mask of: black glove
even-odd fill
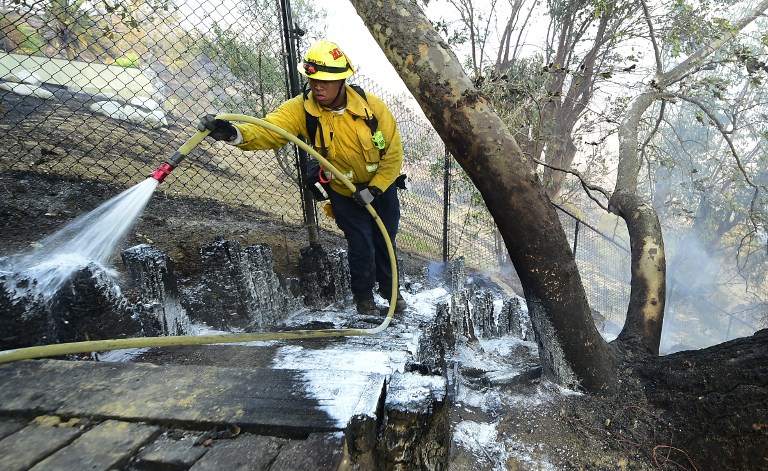
[[[318,161],[313,158],[308,157],[306,163],[304,167],[304,182],[308,185],[313,185],[320,182],[320,175],[321,169]]]
[[[408,189],[409,185],[406,181],[407,179],[407,175],[405,174],[401,174],[396,178],[395,183],[397,188],[402,189]]]
[[[214,139],[224,141],[229,141],[238,135],[235,127],[228,121],[220,119],[216,119],[214,115],[209,114],[200,118],[197,128],[200,131],[210,130],[210,136]]]
[[[374,199],[380,196],[383,192],[378,188],[374,186],[366,186],[356,191],[352,195],[356,202],[362,206],[365,206],[373,202]]]
[[[311,191],[313,198],[317,201],[323,201],[328,199],[327,193],[328,191],[328,183],[321,180],[320,176],[321,168],[318,162],[313,158],[308,158],[305,166],[304,181],[305,187]]]
[[[377,198],[383,194],[383,191],[378,188],[379,187],[372,186],[368,186],[368,189],[374,199]]]

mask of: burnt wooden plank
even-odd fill
[[[44,422],[40,423],[32,423],[13,434],[6,437],[0,441],[0,469],[7,471],[24,471],[75,439],[83,431],[78,427],[61,427],[59,422],[53,424]]]
[[[279,438],[248,434],[229,441],[214,441],[208,452],[190,468],[190,471],[254,471],[269,470],[272,463],[282,447],[289,441]]]
[[[203,345],[167,347],[151,349],[143,353],[136,358],[135,362],[150,363],[160,365],[172,364],[191,365],[201,365],[229,367],[263,368],[270,367],[273,361],[275,351],[281,346],[277,343],[271,344],[261,342],[265,345],[253,346],[227,345]]]
[[[0,439],[1,439],[23,428],[27,425],[27,421],[15,418],[2,418],[0,421]]]
[[[237,424],[246,431],[293,436],[305,436],[311,432],[342,430],[354,415],[376,416],[375,406],[383,389],[384,375],[354,371],[243,369],[185,365],[168,365],[160,366],[145,364],[87,362],[52,360],[30,360],[0,365],[0,413],[19,414],[44,413],[70,417],[92,417],[102,420],[109,418],[184,426],[201,429],[217,424]]]
[[[111,420],[102,423],[83,434],[67,446],[52,454],[30,469],[34,471],[85,470],[108,470],[121,467],[141,446],[155,438],[160,432],[159,428],[141,424],[136,424]]]
[[[344,437],[341,433],[331,434],[317,434],[312,434],[305,440],[292,440],[283,447],[269,470],[274,471],[298,471],[302,470],[323,471],[335,471],[339,469],[343,458]]]
[[[197,442],[194,435],[176,432],[178,433],[166,433],[142,449],[138,455],[135,463],[139,469],[187,470],[210,449]]]

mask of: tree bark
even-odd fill
[[[530,160],[525,157],[503,122],[491,109],[485,97],[478,93],[453,53],[415,3],[406,1],[378,2],[374,0],[352,0],[356,10],[453,155],[477,187],[498,227],[521,281],[539,346],[539,354],[545,373],[561,384],[594,392],[612,391],[616,376],[614,350],[602,339],[593,322],[580,276],[566,236]]]
[[[658,356],[663,324],[666,296],[666,264],[664,246],[660,223],[656,213],[652,206],[636,195],[623,191],[616,191],[611,198],[610,206],[614,212],[626,221],[630,238],[631,260],[631,280],[630,299],[624,326],[617,339],[625,348],[636,353]]]
[[[498,117],[491,111],[485,98],[477,93],[449,49],[412,1],[352,0],[358,12],[454,156],[477,186],[498,226],[523,286],[539,344],[540,359],[546,374],[563,384],[578,385],[591,392],[608,392],[619,374],[613,349],[602,340],[591,321],[579,274],[565,236],[531,164]],[[621,128],[621,158],[616,188],[609,207],[628,223],[632,248],[632,284],[627,321],[617,343],[623,352],[622,383],[616,388],[631,392],[639,379],[651,404],[665,410],[664,420],[675,432],[669,443],[653,447],[653,454],[688,450],[687,458],[714,469],[757,469],[768,461],[765,444],[768,427],[766,420],[766,331],[699,352],[685,352],[665,357],[648,358],[658,352],[664,310],[666,265],[660,224],[653,207],[637,194],[639,162],[638,130],[643,114],[654,101],[665,96],[654,88],[636,99]]]

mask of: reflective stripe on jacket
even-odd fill
[[[367,183],[384,191],[391,185],[400,174],[403,158],[402,142],[394,117],[384,102],[373,94],[366,93],[367,102],[349,86],[345,86],[347,99],[346,107],[342,115],[318,106],[311,93],[306,101],[301,94],[288,100],[266,116],[265,120],[297,136],[307,134],[305,111],[319,118],[318,135],[322,129],[325,144],[328,148],[327,160],[334,166],[353,183]],[[237,146],[245,150],[271,149],[281,147],[289,141],[282,136],[251,123],[235,123],[243,137],[243,142]],[[370,129],[364,120],[368,116],[375,116],[378,120],[378,127],[385,139],[385,149],[383,154],[374,146]],[[336,192],[348,196],[352,193],[339,179],[333,179],[330,184]],[[313,135],[314,148],[319,150],[321,140]]]

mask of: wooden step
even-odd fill
[[[39,416],[28,422],[15,418],[0,417],[0,468],[4,471],[64,471],[81,470],[106,471],[127,470],[134,471],[165,470],[216,471],[223,470],[242,471],[255,470],[286,471],[338,471],[345,456],[344,434],[340,432],[314,433],[303,439],[290,439],[243,433],[233,436],[223,436],[213,431],[202,433],[177,430],[168,430],[158,426],[114,420],[99,422],[86,418],[63,420],[55,416]]]
[[[116,363],[54,360],[31,360],[0,365],[0,415],[31,417],[44,414],[65,417],[90,417],[97,420],[113,419],[203,430],[222,424],[233,424],[245,431],[267,435],[292,437],[305,436],[311,433],[344,430],[352,422],[375,420],[385,387],[385,376],[377,373],[353,371],[307,370],[220,367],[196,365],[154,365],[142,363]]]

